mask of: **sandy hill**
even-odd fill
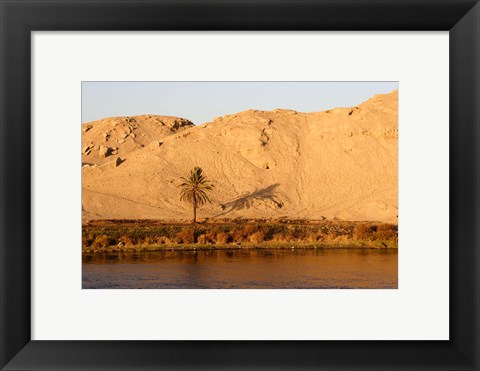
[[[216,186],[215,191],[211,194],[212,204],[199,210],[198,217],[221,218],[271,218],[286,217],[293,218],[361,220],[397,222],[398,204],[398,93],[394,91],[384,95],[378,95],[355,107],[334,109],[322,112],[304,113],[282,109],[267,111],[250,110],[221,117],[199,126],[187,123],[179,126],[183,129],[156,136],[150,131],[150,121],[136,121],[137,128],[131,131],[146,134],[135,137],[144,145],[122,149],[118,134],[110,134],[119,145],[118,155],[109,155],[98,162],[100,166],[83,166],[83,214],[86,219],[119,218],[189,219],[192,213],[190,205],[179,202],[179,178],[186,175],[195,166],[200,166]],[[84,133],[84,143],[89,143],[88,134],[96,128],[95,123],[90,130]],[[106,127],[117,128],[112,124],[101,124]],[[123,129],[128,122],[117,124]]]
[[[181,118],[167,116],[147,115],[142,116],[120,117],[107,118],[97,121],[86,123],[82,125],[82,162],[85,164],[102,164],[111,160],[111,155],[125,156],[131,152],[141,148],[154,141],[160,141],[167,136],[178,132],[186,128],[195,126],[188,120]]]

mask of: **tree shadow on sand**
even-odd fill
[[[219,217],[235,211],[251,208],[254,204],[255,201],[269,201],[273,203],[277,208],[283,208],[283,203],[279,199],[276,194],[276,190],[280,184],[276,183],[264,188],[258,189],[248,194],[244,195],[229,202],[221,205],[223,212],[214,217]]]

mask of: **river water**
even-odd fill
[[[343,249],[306,249],[248,250],[187,251],[175,251],[95,254],[83,256],[82,273],[83,289],[336,289],[341,288],[350,289],[359,288],[394,289],[398,287],[398,257],[397,250]]]

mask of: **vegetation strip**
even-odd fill
[[[298,222],[286,221],[273,223],[269,222],[232,222],[195,224],[163,223],[159,221],[95,221],[83,225],[82,232],[82,251],[86,253],[126,251],[191,250],[197,250],[255,248],[259,249],[288,248],[398,248],[398,226],[393,224],[366,222],[327,221],[311,222]]]

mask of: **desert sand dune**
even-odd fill
[[[179,202],[180,177],[186,175],[195,166],[200,166],[216,187],[211,194],[212,203],[197,211],[200,218],[289,218],[361,220],[397,222],[398,206],[398,92],[394,91],[388,94],[378,95],[355,107],[334,109],[322,112],[304,113],[283,109],[268,111],[250,110],[217,118],[211,122],[196,126],[184,119],[160,116],[143,116],[107,119],[83,125],[82,142],[82,160],[86,165],[82,166],[83,214],[85,219],[155,219],[188,220],[192,213],[190,205]],[[111,148],[107,153],[103,147]]]

